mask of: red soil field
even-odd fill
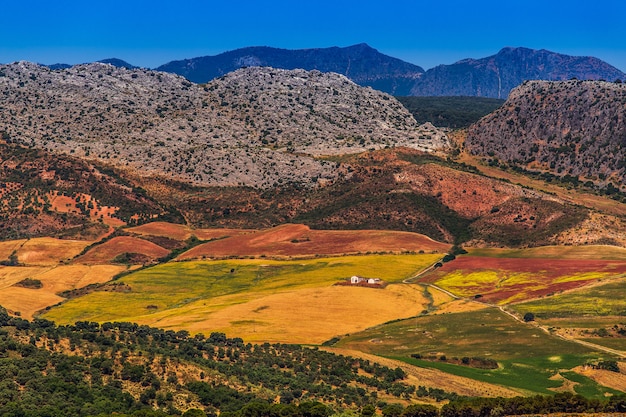
[[[124,253],[135,253],[145,256],[148,260],[152,260],[163,257],[169,254],[169,251],[151,242],[139,238],[126,236],[118,236],[102,244],[96,246],[91,249],[85,254],[76,259],[74,263],[89,264],[97,264],[108,263],[117,256]]]
[[[178,259],[216,258],[231,256],[302,256],[347,254],[371,252],[389,252],[417,251],[445,253],[449,250],[450,245],[435,241],[423,235],[407,232],[368,230],[331,231],[325,230],[311,230],[308,226],[295,224],[287,224],[270,229],[244,234],[210,242],[200,245],[182,254]]]
[[[126,229],[129,232],[144,235],[167,237],[176,240],[182,241],[187,239],[194,235],[201,240],[207,240],[253,232],[252,230],[238,229],[191,229],[187,226],[183,225],[164,222],[152,222],[143,225]]]
[[[496,303],[515,297],[515,302],[537,298],[556,293],[582,287],[598,280],[601,274],[610,274],[616,276],[626,274],[626,261],[597,260],[546,259],[536,258],[499,258],[462,256],[451,262],[445,264],[434,273],[423,278],[422,282],[435,283],[449,273],[460,271],[464,274],[483,271],[495,271],[500,279],[496,282],[482,282],[475,286],[470,286],[465,283],[462,287],[463,294],[481,294],[481,301]],[[532,281],[515,282],[521,274],[529,274]],[[567,278],[589,272],[589,278],[583,277],[571,280]],[[507,277],[512,277],[512,282],[507,282]],[[453,292],[454,288],[448,288]]]

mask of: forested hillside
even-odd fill
[[[504,100],[491,98],[451,96],[443,97],[425,97],[404,96],[400,97],[396,97],[411,113],[418,123],[432,123],[434,126],[458,129],[465,128],[476,122],[482,117],[490,113],[495,110],[503,104]]]
[[[251,345],[219,333],[190,335],[185,331],[166,331],[129,323],[103,323],[79,322],[72,326],[57,326],[46,320],[37,319],[32,322],[8,315],[4,309],[0,310],[0,414],[4,416],[78,416],[131,414],[138,416],[166,416],[183,414],[187,416],[268,416],[326,417],[344,410],[354,410],[364,416],[371,416],[377,411],[388,417],[446,416],[474,416],[556,412],[626,412],[626,397],[612,397],[606,401],[588,400],[581,396],[568,393],[547,397],[483,399],[460,398],[440,390],[408,385],[402,381],[406,375],[401,368],[390,369],[365,360],[342,356],[296,345],[267,344]],[[430,405],[410,404],[416,401],[452,401],[440,408]]]

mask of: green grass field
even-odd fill
[[[563,384],[562,380],[549,379],[562,370],[567,370],[583,364],[592,359],[605,356],[580,345],[551,336],[533,326],[521,323],[493,308],[478,311],[418,317],[375,327],[359,333],[350,335],[340,340],[335,346],[357,350],[401,360],[418,366],[432,368],[477,380],[525,390],[534,393],[551,393],[550,389],[558,388]],[[446,358],[478,357],[497,360],[500,369],[478,369],[454,364],[439,360],[442,355]],[[435,360],[414,359],[411,354],[418,354]],[[592,380],[586,385],[597,386]],[[598,387],[589,390],[602,390]]]
[[[589,349],[548,335],[535,327],[518,322],[494,307],[481,310],[461,313],[423,316],[374,327],[358,334],[351,335],[341,340],[336,346],[354,349],[383,356],[390,354],[408,356],[415,354],[460,357],[464,356],[490,358],[498,360],[511,360],[532,357],[549,357],[565,354],[585,355],[590,353]]]
[[[576,384],[574,388],[575,392],[590,398],[603,398],[608,394],[612,395],[619,394],[619,392],[609,388],[601,386],[589,378],[574,372],[562,370],[574,368],[586,360],[582,357],[575,355],[563,355],[556,357],[544,357],[512,361],[508,360],[500,362],[500,368],[496,370],[477,369],[435,361],[428,361],[402,357],[394,358],[421,367],[438,369],[444,372],[473,379],[477,381],[515,388],[534,394],[552,394],[561,387],[566,379]]]
[[[626,298],[620,295],[626,294],[626,280],[618,281],[579,290],[549,297],[535,301],[517,304],[513,306],[515,310],[523,314],[527,312],[532,312],[538,318],[578,317],[583,316],[626,316]]]
[[[139,271],[119,280],[132,288],[129,293],[96,292],[69,301],[47,312],[42,316],[61,324],[84,320],[101,322],[108,321],[132,321],[150,314],[158,314],[163,318],[165,310],[176,316],[176,310],[201,300],[206,300],[209,305],[212,298],[230,295],[229,304],[243,303],[262,294],[270,294],[293,290],[328,286],[354,275],[380,278],[390,283],[398,282],[410,277],[438,260],[440,255],[380,255],[352,256],[291,261],[279,261],[259,259],[211,261],[172,262]],[[158,306],[158,311],[150,311],[149,306]]]

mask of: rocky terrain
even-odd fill
[[[626,78],[625,74],[614,67],[594,57],[582,57],[565,55],[543,50],[536,50],[525,48],[509,48],[504,48],[495,55],[479,59],[465,59],[450,65],[441,65],[429,70],[420,77],[410,91],[410,95],[421,96],[476,96],[506,99],[511,90],[527,80],[546,80],[550,81],[567,80],[574,78],[581,80],[602,80],[613,81]]]
[[[334,181],[340,174],[335,163],[314,158],[318,156],[360,152],[367,149],[403,146],[430,151],[446,147],[446,135],[430,125],[420,127],[409,113],[391,96],[371,89],[360,87],[342,75],[300,70],[289,71],[255,67],[242,69],[203,86],[196,85],[176,75],[142,69],[126,69],[100,63],[76,66],[58,71],[30,63],[21,62],[0,67],[0,130],[5,140],[57,153],[70,154],[113,164],[146,175],[158,175],[203,185],[224,186],[241,185],[265,188],[291,182],[312,186]]]
[[[610,217],[593,217],[588,209],[569,204],[556,197],[483,176],[470,167],[431,153],[448,147],[448,137],[431,125],[420,126],[393,96],[358,86],[342,75],[300,70],[282,70],[260,67],[240,69],[201,87],[175,75],[142,69],[126,69],[103,64],[90,64],[57,71],[25,62],[0,67],[0,129],[2,133],[3,229],[0,236],[76,235],[97,224],[116,226],[160,219],[186,223],[192,227],[262,228],[290,222],[305,224],[316,229],[383,229],[415,231],[444,242],[486,246],[529,246],[580,241],[574,230],[589,230],[585,243],[623,244],[623,221]],[[611,91],[619,98],[620,84],[571,82],[563,84],[529,83],[511,97],[505,106],[474,126],[465,144],[470,151],[501,161],[518,158],[516,152],[526,152],[521,128],[553,129],[575,129],[565,121],[593,111],[600,112],[588,122],[600,126],[621,126],[621,116],[612,114],[614,105],[593,103],[576,113],[558,106],[574,106],[559,95],[545,99],[546,114],[539,113],[540,104],[531,105],[536,96],[569,92],[581,102]],[[620,141],[591,149],[608,157],[593,160],[608,167],[603,180],[613,181],[623,158]],[[577,87],[587,85],[607,89],[578,94]],[[555,142],[545,152],[564,148]],[[623,138],[616,129],[610,137]]]
[[[492,163],[504,163],[530,170],[550,173],[575,182],[589,181],[608,192],[626,189],[626,85],[621,83],[573,80],[558,82],[534,81],[525,83],[513,91],[505,104],[497,110],[479,121],[469,129],[466,146],[471,153],[490,159]]]
[[[342,48],[338,47],[290,50],[268,47],[249,47],[226,52],[213,56],[207,56],[178,61],[173,61],[156,68],[159,70],[178,74],[196,83],[205,83],[243,67],[258,66],[265,66],[284,69],[318,70],[322,72],[334,72],[344,75],[359,85],[371,87],[394,95],[407,95],[415,81],[424,71],[421,67],[383,54],[366,44],[360,44]]]

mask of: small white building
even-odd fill
[[[352,284],[357,284],[365,281],[365,279],[355,275],[351,277],[350,282]]]
[[[382,279],[376,278],[367,278],[354,275],[349,280],[350,284],[358,285],[359,284],[378,285],[382,285],[383,283]]]

